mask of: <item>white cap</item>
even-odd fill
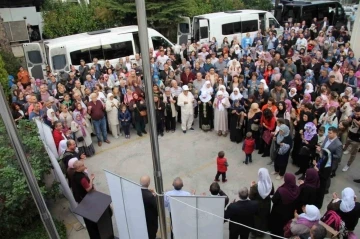
[[[189,89],[187,85],[183,85],[182,88],[184,91],[188,91]]]

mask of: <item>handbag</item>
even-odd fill
[[[271,141],[272,137],[270,130],[264,130],[262,137],[262,138],[265,142],[265,143],[269,145]]]
[[[79,142],[83,142],[84,141],[84,137],[82,136],[81,136],[77,138],[78,143]]]
[[[143,116],[147,116],[147,111],[146,110],[142,110],[140,111],[136,106],[136,108],[138,111],[140,115],[140,116],[145,117]]]
[[[257,124],[252,123],[251,126],[251,130],[254,131],[258,131],[259,129],[259,125]]]

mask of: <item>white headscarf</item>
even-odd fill
[[[54,110],[51,108],[52,109],[48,109],[47,112],[47,116],[49,120],[58,121],[58,119],[55,114]],[[54,116],[51,114],[54,113]]]
[[[312,205],[306,205],[305,208],[305,213],[300,214],[299,217],[304,218],[310,221],[316,221],[320,220],[321,216],[319,209],[316,206]]]
[[[211,88],[211,82],[209,81],[205,81],[205,82],[202,87],[200,91],[203,92],[205,92],[209,94],[210,96],[212,92],[213,93],[214,90],[212,86]],[[210,87],[206,87],[209,85],[210,85]]]
[[[257,183],[259,195],[264,199],[271,193],[272,187],[272,183],[271,179],[269,175],[268,169],[264,168],[260,168],[258,171],[258,183]]]
[[[295,88],[291,88],[289,92],[289,96],[292,97],[294,97],[296,95],[297,91],[297,89]],[[295,90],[295,93],[293,94],[290,92],[293,90]]]
[[[58,152],[59,156],[62,156],[65,151],[66,151],[67,147],[67,140],[61,140],[59,144]]]
[[[220,91],[223,92],[223,97],[225,98],[229,98],[229,95],[227,91],[226,92],[226,87],[224,85],[220,85],[219,88],[218,92],[217,93],[216,95],[217,97]]]
[[[267,84],[265,79],[261,79],[260,82],[261,84],[262,82],[264,86],[264,90],[267,91],[269,88]]]
[[[309,88],[308,90],[305,86],[305,92],[304,90],[305,95],[307,93],[311,94],[310,93],[314,92],[313,88],[314,88],[312,84],[310,83],[306,83],[306,86],[309,86]]]
[[[74,157],[75,158],[71,158],[68,162],[68,168],[74,168],[74,164],[77,160],[78,162],[78,158]]]
[[[340,206],[340,210],[343,212],[349,212],[354,209],[355,205],[355,197],[356,197],[355,193],[353,189],[349,187],[346,187],[342,192],[342,196]]]
[[[233,101],[237,100],[241,100],[243,97],[244,96],[240,93],[239,88],[235,87],[233,90],[233,91],[230,96],[230,99]],[[233,92],[237,91],[239,93],[235,95],[235,93]]]
[[[200,97],[200,101],[204,103],[206,103],[210,101],[212,97],[205,91],[202,91]]]

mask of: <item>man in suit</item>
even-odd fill
[[[337,135],[339,130],[335,127],[331,126],[328,130],[328,135],[325,139],[321,147],[317,146],[317,150],[319,153],[321,149],[327,149],[330,151],[332,160],[331,164],[332,166],[332,172],[327,184],[325,192],[328,192],[331,182],[331,178],[335,177],[336,175],[336,171],[341,160],[343,152],[343,146],[340,140]]]
[[[94,71],[95,69],[97,80],[101,74],[101,70],[102,68],[101,66],[98,62],[98,58],[93,58],[93,61]]]
[[[228,68],[224,68],[221,77],[222,75],[222,77],[224,81],[224,83],[226,87],[230,85],[230,82],[232,82],[232,77],[233,76],[229,75],[228,70]]]
[[[142,176],[140,179],[140,184],[142,188],[141,188],[144,205],[147,225],[148,235],[149,239],[155,239],[158,228],[158,213],[157,209],[156,198],[153,194],[148,188],[150,184],[150,177],[146,175],[147,176]]]
[[[256,201],[252,201],[248,199],[249,190],[245,187],[240,189],[239,194],[240,200],[236,202],[235,201],[228,206],[225,212],[225,219],[229,219],[232,221],[243,224],[247,226],[254,227],[254,215],[258,213],[259,207],[258,209],[258,204]],[[229,229],[230,233],[229,235],[229,239],[237,239],[240,235],[240,239],[248,239],[250,231],[250,229],[244,227],[230,222]]]

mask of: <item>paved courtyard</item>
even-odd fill
[[[250,187],[251,181],[257,181],[257,172],[260,167],[268,168],[271,173],[274,167],[267,165],[269,158],[263,158],[255,152],[253,156],[253,164],[243,165],[244,155],[241,149],[242,145],[231,142],[228,137],[218,136],[213,132],[204,133],[197,126],[198,121],[196,119],[194,131],[183,134],[178,123],[176,133],[165,133],[164,137],[159,137],[161,164],[165,191],[172,190],[172,180],[179,175],[184,181],[184,191],[196,190],[196,194],[208,193],[209,185],[213,182],[216,171],[216,158],[218,151],[224,150],[229,163],[227,175],[228,183],[220,183],[222,189],[229,197],[232,202],[237,196],[238,189],[242,186]],[[104,144],[100,148],[95,143],[96,155],[86,160],[85,164],[90,172],[95,174],[95,187],[99,191],[109,194],[107,183],[103,170],[106,169],[138,183],[140,176],[147,174],[152,177],[153,171],[149,134],[142,137],[137,136],[135,132],[131,130],[131,138],[126,140],[123,136],[116,140],[110,136],[111,144]],[[359,196],[359,185],[352,180],[360,177],[359,168],[359,154],[347,173],[341,171],[349,156],[344,155],[336,177],[332,181],[330,192],[336,191],[340,195],[343,188],[351,186]],[[52,208],[53,215],[65,221],[68,231],[68,238],[89,238],[86,229],[76,231],[73,227],[77,221],[69,211],[66,199],[60,199]],[[282,184],[283,180],[275,180],[275,176],[271,176],[275,187],[276,188]],[[228,238],[228,227],[227,222],[224,226],[224,238]],[[331,200],[331,193],[325,196],[324,206]],[[287,172],[296,172],[296,168],[289,164]],[[114,220],[113,216],[114,234],[118,235]],[[360,236],[360,227],[358,226],[356,231]],[[154,188],[153,180],[150,187]],[[323,207],[322,213],[326,212]]]

